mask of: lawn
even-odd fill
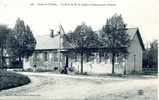
[[[12,88],[24,85],[30,83],[30,79],[26,76],[21,74],[18,74],[14,72],[7,71],[1,70],[0,73],[0,90]]]

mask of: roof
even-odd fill
[[[35,50],[36,48],[36,50],[47,49],[58,49],[59,47],[59,43],[60,39],[59,41],[60,35],[57,35],[52,38],[51,39],[50,35],[44,35],[42,36],[37,36],[35,37],[37,42]]]
[[[130,36],[130,40],[133,40],[135,35],[136,34],[137,34],[139,41],[143,50],[145,50],[144,44],[142,39],[138,28],[128,28],[126,31],[129,36]]]
[[[45,50],[54,49],[58,49],[59,47],[60,35],[56,35],[52,38],[51,39],[50,35],[45,35],[41,36],[37,36],[35,37],[37,42],[35,50]],[[141,36],[138,28],[129,28],[125,31],[129,34],[130,38],[130,40],[133,40],[135,35],[136,33],[138,37],[143,50],[145,50],[145,49]],[[60,47],[63,48],[63,45]]]
[[[128,28],[126,31],[129,36],[130,36],[130,40],[132,40],[135,35],[137,31],[137,28]]]

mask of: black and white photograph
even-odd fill
[[[159,13],[158,0],[0,0],[0,100],[158,100],[158,43],[159,35],[158,31],[159,23]]]

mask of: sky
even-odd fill
[[[35,36],[38,35],[42,35],[49,34],[51,29],[54,29],[56,33],[59,29],[59,27],[60,23],[63,27],[66,33],[70,31],[73,31],[77,25],[79,25],[83,22],[92,27],[94,31],[99,31],[106,22],[106,19],[109,18],[116,13],[121,14],[124,20],[127,25],[127,27],[132,28],[136,27],[140,29],[139,30],[143,39],[144,43],[148,41],[151,41],[155,39],[158,39],[159,35],[159,30],[158,32],[159,24],[159,0],[0,0],[0,24],[4,24],[9,26],[7,27],[13,28],[18,17],[23,20],[24,20],[24,22],[30,26]],[[79,6],[76,4],[106,4],[103,6]],[[65,6],[60,4],[74,4],[74,6]]]

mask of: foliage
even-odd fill
[[[36,41],[30,28],[28,25],[25,25],[23,20],[21,20],[18,18],[16,22],[15,27],[13,29],[9,29],[8,27],[4,25],[0,25],[0,50],[1,48],[0,58],[1,68],[3,64],[4,66],[4,61],[3,56],[7,56],[3,54],[5,50],[6,54],[8,54],[11,59],[9,60],[12,67],[12,64],[17,62],[18,61],[17,58],[19,58],[19,64],[23,65],[22,64],[21,58],[26,57],[28,57],[32,55],[34,48],[35,50]]]
[[[65,42],[64,42],[64,46],[65,48],[69,48],[71,45],[71,48],[92,48],[100,46],[98,45],[99,43],[98,39],[98,35],[93,31],[91,27],[87,26],[85,23],[81,23],[83,24],[77,26],[75,30],[72,32],[70,32],[64,35],[64,41],[67,41]]]
[[[19,49],[17,47],[19,46],[18,41],[15,37],[12,30],[11,30],[8,35],[7,42],[7,51],[9,52],[7,52],[9,55],[15,59],[16,59],[16,55],[18,55],[19,51],[18,53]]]
[[[149,58],[149,65],[152,66],[153,66],[157,68],[158,64],[158,42],[159,41],[155,40],[150,44]]]
[[[18,62],[17,64],[19,65],[15,65],[16,66],[22,66],[22,59],[20,58],[28,57],[32,55],[34,48],[35,50],[36,41],[30,28],[28,25],[25,25],[23,20],[21,20],[18,18],[15,25],[13,29],[11,30],[10,31],[6,40],[7,40],[7,52],[10,57],[11,57],[10,62],[10,66],[14,67],[14,65],[14,63]]]
[[[78,57],[81,52],[81,49],[84,48],[95,48],[100,46],[100,43],[99,38],[97,34],[97,33],[94,32],[91,27],[87,26],[85,23],[81,23],[83,24],[77,26],[75,30],[72,32],[70,32],[66,34],[64,34],[64,48],[78,49],[80,51],[72,52],[70,51],[69,57],[71,58],[75,58],[76,57],[73,57],[77,55]],[[83,51],[85,56],[89,55],[92,55],[91,52]]]
[[[30,31],[30,27],[27,25],[25,25],[23,20],[21,20],[18,18],[16,22],[15,27],[13,29],[12,34],[14,38],[12,39],[16,40],[16,44],[15,45],[13,44],[15,46],[17,50],[15,50],[15,48],[12,48],[12,51],[14,51],[14,50],[18,52],[17,54],[16,52],[17,56],[22,57],[27,57],[32,55],[34,48],[35,50],[36,41],[31,30]]]
[[[6,44],[7,46],[6,41],[6,40],[10,30],[6,25],[0,25],[0,68],[2,68],[4,64],[4,58],[3,60],[4,53],[5,48],[6,50]]]
[[[126,57],[128,55],[128,51],[127,48],[130,44],[130,40],[129,36],[126,32],[126,25],[123,20],[122,16],[116,14],[111,17],[112,18],[107,19],[107,21],[105,25],[103,27],[100,33],[101,40],[103,45],[101,46],[104,47],[108,48],[110,49],[109,53],[111,53],[112,63],[112,75],[114,72],[114,68],[115,58],[116,56],[120,56],[121,58],[121,56]]]
[[[154,41],[150,43],[150,48],[146,48],[146,49],[143,54],[143,64],[144,68],[152,68],[148,70],[153,70],[157,72],[158,68],[158,42],[159,41],[155,40]]]
[[[0,47],[2,47],[3,45],[3,48],[6,43],[6,39],[10,30],[9,29],[6,25],[0,25]]]
[[[112,48],[117,48],[128,47],[130,43],[129,36],[126,32],[126,25],[123,20],[122,16],[120,15],[114,14],[116,15],[114,15],[109,19],[107,19],[106,25],[104,25],[100,33],[101,40],[103,43],[103,47]],[[122,51],[117,51],[120,52]]]

